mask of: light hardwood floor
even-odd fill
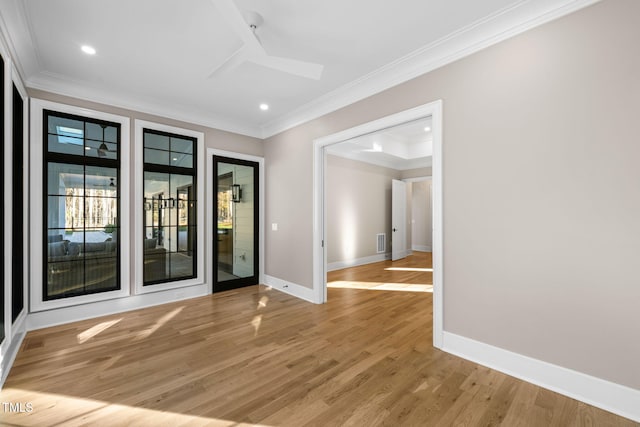
[[[633,422],[432,348],[431,293],[330,287],[328,304],[314,305],[259,285],[205,297],[31,332],[27,335],[0,396],[0,402],[30,403],[34,409],[29,413],[0,413],[1,424],[25,426],[82,425],[97,426],[260,425],[279,426],[389,425],[540,426],[631,426]],[[430,283],[430,271],[384,270],[389,267],[424,268],[424,260],[412,265],[418,257],[392,265],[388,262],[332,273],[329,280],[392,284],[404,280],[420,285]]]

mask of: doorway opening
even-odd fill
[[[433,265],[431,269],[433,277],[433,343],[435,347],[442,348],[442,323],[443,319],[442,288],[442,175],[442,101],[437,101],[408,110],[331,135],[319,139],[314,141],[314,284],[315,302],[322,303],[327,302],[328,243],[327,210],[328,206],[326,189],[328,173],[327,152],[340,143],[358,138],[370,145],[363,150],[359,146],[359,153],[355,155],[357,159],[376,153],[384,152],[382,145],[375,138],[376,133],[401,125],[427,118],[431,118],[432,148],[432,204],[431,208],[432,224],[432,251]],[[351,258],[358,260],[356,245],[347,244],[343,247],[356,255]],[[390,220],[387,235],[392,235]],[[396,150],[401,144],[392,144]],[[405,268],[423,268],[418,266]]]
[[[212,212],[214,216],[213,263],[213,292],[217,292],[259,284],[259,209],[260,189],[259,162],[213,155],[213,175],[212,198],[216,202]]]

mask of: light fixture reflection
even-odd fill
[[[240,202],[242,198],[242,190],[241,186],[237,184],[233,184],[231,187],[232,193],[232,200],[235,204],[236,203]]]
[[[98,156],[100,157],[104,157],[108,154],[107,153],[109,150],[105,143],[101,143],[97,151]]]
[[[85,53],[89,55],[95,55],[96,53],[96,49],[88,45],[83,45],[81,48],[81,50]]]

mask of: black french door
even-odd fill
[[[218,156],[213,156],[213,186],[215,205],[214,214],[213,269],[213,293],[258,284],[259,268],[259,164],[255,162]]]

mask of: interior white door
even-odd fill
[[[392,234],[391,238],[392,260],[397,260],[406,257],[407,253],[406,236],[406,226],[407,222],[406,209],[407,204],[406,197],[406,183],[399,180],[392,180]]]

